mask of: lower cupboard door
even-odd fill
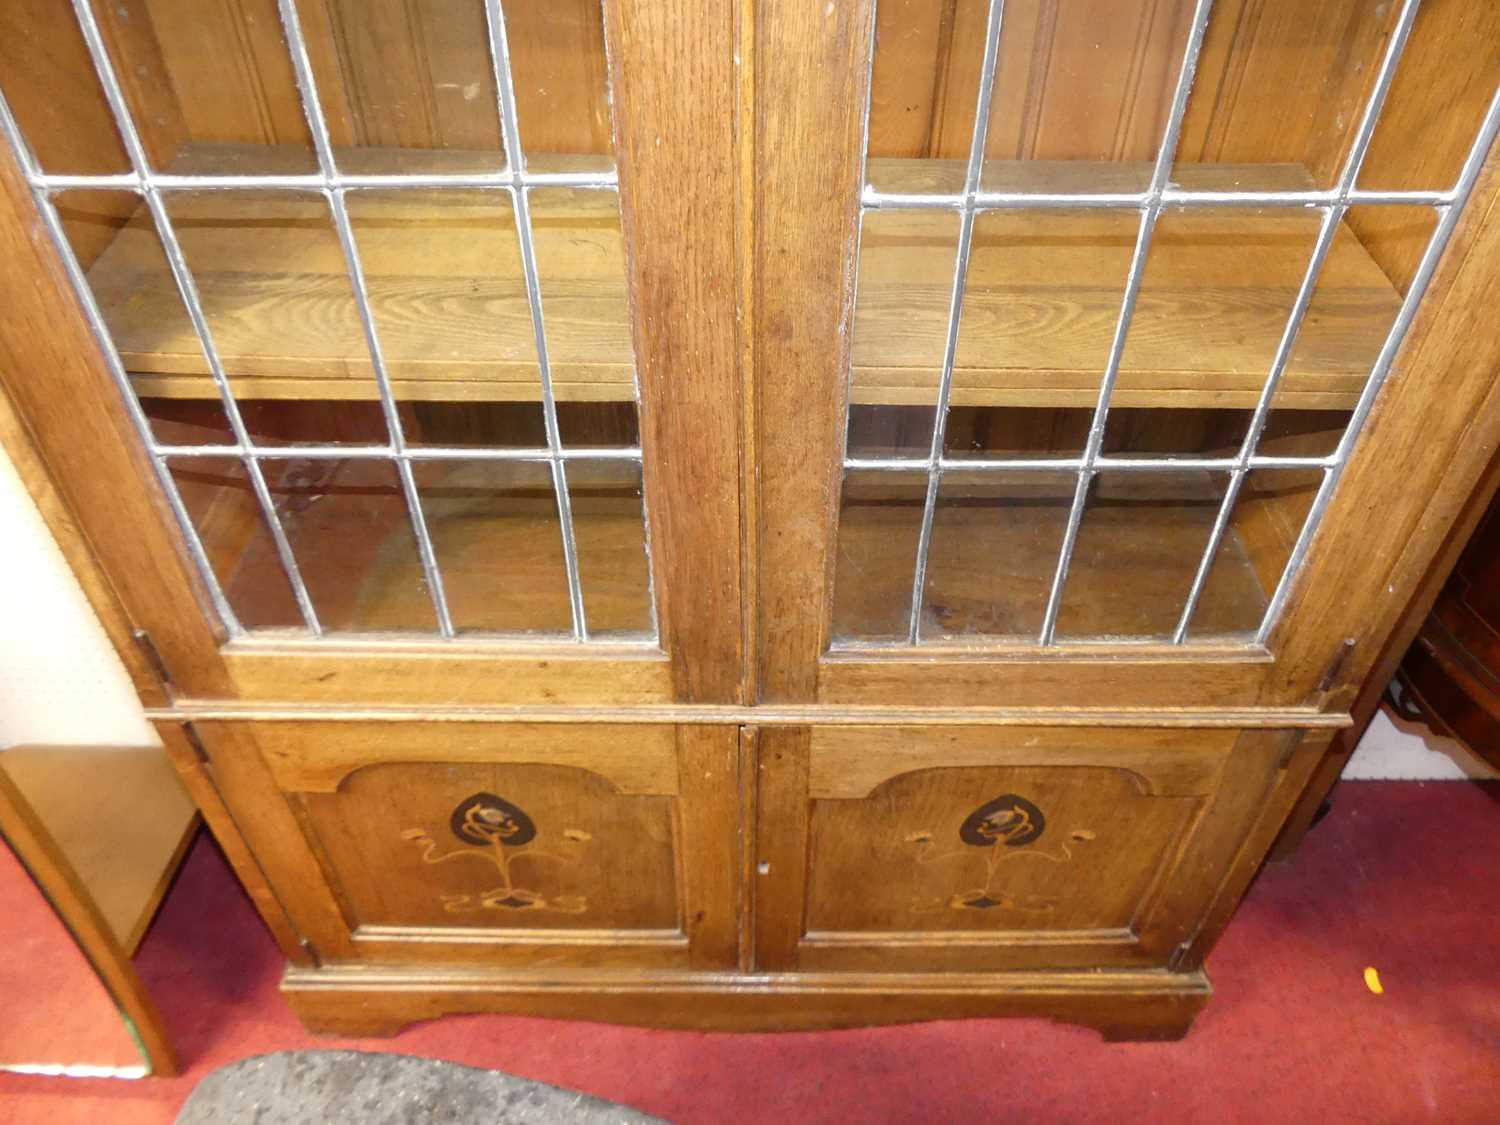
[[[733,967],[737,961],[737,728],[641,724],[307,723],[196,723],[223,799],[291,918],[324,960],[390,963],[472,962],[495,966]]]
[[[1265,819],[1297,735],[1286,731],[843,727],[762,729],[753,733],[758,783],[755,895],[758,970],[952,971],[1169,965],[1177,948],[1195,937],[1211,905],[1261,858],[1244,847],[1253,829],[1268,837]]]

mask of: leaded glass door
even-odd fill
[[[787,506],[761,524],[770,583],[808,587],[794,622],[763,622],[763,677],[771,696],[839,702],[1080,706],[1317,704],[1317,687],[1369,623],[1320,620],[1332,598],[1371,596],[1319,576],[1319,566],[1359,553],[1359,522],[1380,517],[1344,502],[1346,480],[1380,472],[1381,443],[1402,443],[1398,430],[1365,440],[1385,388],[1428,380],[1426,395],[1441,396],[1442,379],[1415,362],[1426,296],[1440,293],[1446,251],[1463,258],[1462,225],[1496,132],[1500,53],[1493,18],[1463,3],[1298,3],[937,0],[856,6],[827,15],[839,25],[816,48],[797,46],[797,5],[774,5],[770,37],[796,56],[808,110],[767,130],[764,213],[802,208],[798,255],[774,233],[763,234],[762,291],[803,300],[802,324],[770,342],[761,362],[762,419],[825,388],[829,404],[789,424],[824,456],[815,468],[775,441],[764,443],[766,488]],[[784,387],[776,373],[800,362],[816,376]],[[761,323],[792,315],[773,294]],[[768,524],[777,518],[798,526],[795,544]]]
[[[187,694],[406,697],[415,701],[656,700],[733,695],[738,669],[715,669],[737,640],[737,589],[674,616],[662,576],[678,566],[708,578],[738,571],[737,536],[703,540],[700,532],[737,523],[734,449],[691,408],[703,394],[733,395],[728,358],[680,355],[721,312],[710,299],[665,307],[662,287],[672,273],[716,268],[704,239],[706,199],[674,188],[688,176],[709,192],[732,160],[732,144],[703,130],[704,108],[669,80],[689,54],[659,42],[660,12],[586,0],[544,4],[490,0],[237,0],[229,2],[32,0],[6,8],[0,57],[1,122],[18,174],[98,352],[91,380],[80,374],[81,409],[122,411],[147,482],[119,481],[125,508],[166,506],[165,533],[185,554],[176,606],[130,606]],[[693,462],[694,489],[681,488],[676,457]]]

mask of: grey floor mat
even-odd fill
[[[179,1111],[176,1125],[471,1125],[551,1125],[555,1123],[594,1125],[648,1125],[661,1119],[587,1095],[496,1071],[476,1069],[442,1061],[395,1054],[332,1050],[304,1050],[273,1053],[244,1059],[214,1071],[202,1079]]]

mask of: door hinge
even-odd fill
[[[1275,768],[1279,771],[1283,771],[1288,768],[1297,750],[1301,744],[1303,735],[1299,732],[1294,731],[1287,733]]]
[[[132,630],[132,637],[150,667],[164,688],[170,689],[172,685],[172,677],[156,645],[148,632],[138,628]]]
[[[1331,690],[1341,677],[1342,672],[1353,652],[1357,643],[1355,638],[1349,637],[1344,640],[1332,658],[1326,670],[1317,687],[1318,693],[1325,693]]]
[[[181,723],[181,728],[185,739],[201,766],[211,768],[211,760],[201,739],[191,722]]]
[[[319,953],[313,943],[305,937],[298,937],[298,943],[303,950],[308,954],[314,965],[321,965],[322,963]]]

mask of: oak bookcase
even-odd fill
[[[1210,993],[1203,960],[1326,752],[1500,441],[1491,310],[1500,296],[1500,228],[1494,220],[1500,16],[1462,0],[890,0],[685,3],[680,0],[17,0],[0,13],[5,152],[0,161],[0,379],[14,415],[6,444],[39,467],[31,476],[172,757],[289,959],[285,995],[312,1028],[372,1034],[451,1011],[505,1011],[695,1027],[772,1029],[1004,1014],[1072,1019],[1121,1037],[1181,1035]]]

